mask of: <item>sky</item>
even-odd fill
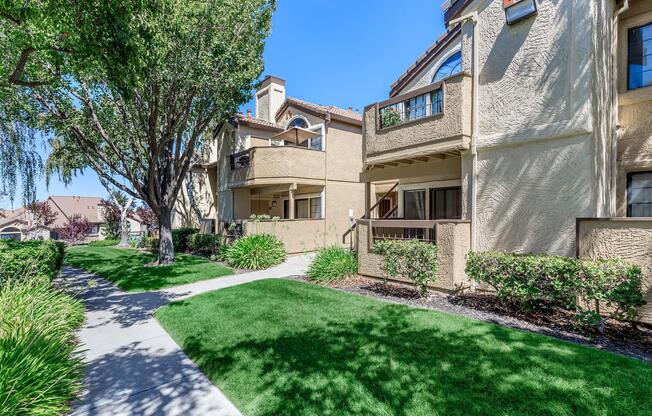
[[[390,86],[445,30],[441,7],[443,0],[348,0],[277,0],[277,8],[273,18],[272,32],[266,43],[264,55],[265,67],[263,75],[274,75],[286,80],[286,95],[325,105],[333,105],[361,110],[367,105],[387,98]],[[49,195],[107,196],[93,171],[85,171],[83,175],[77,176],[68,187],[54,178],[47,189],[43,178],[39,182],[37,198],[43,200]],[[252,101],[241,107],[242,113],[255,108]],[[0,208],[11,208],[10,201],[0,201]],[[20,205],[20,198],[16,199],[14,206]],[[48,150],[42,149],[43,157]]]

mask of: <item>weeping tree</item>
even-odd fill
[[[241,104],[249,100],[263,68],[262,54],[265,40],[269,33],[274,0],[232,0],[192,1],[170,0],[157,2],[161,10],[148,10],[146,21],[152,34],[137,67],[140,75],[127,84],[122,80],[114,80],[110,73],[81,66],[75,67],[70,76],[61,77],[57,83],[29,86],[28,104],[33,114],[38,114],[41,128],[52,135],[52,153],[47,163],[49,174],[58,174],[65,181],[85,168],[92,169],[106,182],[130,196],[144,201],[153,211],[158,219],[160,240],[158,264],[175,262],[171,231],[174,206],[196,153],[201,150],[203,141],[216,125],[232,116]]]

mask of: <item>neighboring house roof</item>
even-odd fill
[[[8,226],[8,225],[18,221],[20,222],[24,222],[22,217],[25,212],[25,208],[23,207],[14,210],[9,210],[3,211],[4,216],[0,216],[0,229]]]
[[[263,119],[252,117],[248,117],[241,114],[237,114],[234,121],[238,124],[248,125],[249,127],[266,129],[274,131],[283,131],[284,129],[280,126],[276,124]]]
[[[362,122],[362,117],[360,113],[351,109],[345,109],[334,106],[327,106],[316,104],[293,97],[287,97],[285,101],[276,114],[277,120],[286,109],[290,105],[298,107],[309,112],[315,113],[319,116],[330,116],[331,118],[361,126]]]
[[[78,214],[85,218],[91,223],[95,223],[96,224],[104,222],[98,208],[102,199],[98,197],[61,196],[51,196],[47,199],[59,213],[52,227],[57,228],[63,226],[71,216]]]
[[[408,68],[406,72],[399,77],[390,87],[390,97],[394,97],[426,66],[435,58],[444,47],[448,45],[450,41],[458,35],[461,31],[461,26],[459,24],[451,28],[448,28],[446,32],[440,36],[434,44],[422,55],[417,59],[415,63]]]

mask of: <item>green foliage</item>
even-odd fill
[[[327,281],[340,280],[350,276],[356,275],[358,271],[358,265],[355,253],[350,250],[341,247],[335,246],[321,249],[317,254],[310,264],[306,275],[311,279],[318,281]]]
[[[496,289],[497,295],[501,301],[524,310],[537,310],[548,307],[572,308],[575,304],[579,286],[578,276],[579,268],[578,262],[568,257],[543,255],[525,255],[510,253],[487,252],[485,253],[469,253],[467,257],[466,272],[469,277],[479,282],[487,283]]]
[[[390,127],[397,125],[401,123],[401,117],[399,112],[393,108],[385,108],[381,113],[381,128],[385,128]]]
[[[175,252],[184,252],[188,251],[188,240],[191,235],[198,233],[199,230],[196,228],[180,228],[172,230],[172,238]]]
[[[89,242],[88,245],[90,247],[107,247],[116,246],[120,242],[119,240],[111,239],[107,239],[103,240],[97,240]]]
[[[229,265],[236,268],[243,269],[265,269],[281,263],[286,259],[287,255],[284,245],[277,237],[269,234],[255,234],[238,239],[229,247],[226,253],[226,258]]]
[[[438,250],[437,246],[429,243],[417,240],[382,240],[374,243],[374,251],[382,256],[381,269],[385,272],[387,276],[394,278],[401,276],[411,280],[419,290],[422,295],[426,293],[428,285],[434,282],[437,278],[438,264],[437,254]]]
[[[196,254],[207,255],[207,256],[215,253],[220,245],[222,237],[216,234],[194,233],[188,237],[188,247],[190,251]]]
[[[55,278],[63,260],[65,250],[65,246],[63,243],[50,240],[44,241],[24,241],[6,240],[0,242],[0,286],[11,280],[18,279],[22,279],[28,276],[35,276],[50,281]]]
[[[83,372],[82,356],[76,351],[75,330],[83,323],[84,313],[82,304],[69,295],[53,287],[50,281],[58,270],[63,253],[63,245],[52,242],[39,242],[31,241],[26,243],[3,242],[0,249],[0,354],[0,415],[55,415],[67,413],[71,401],[80,391]]]
[[[67,264],[95,273],[113,282],[125,291],[143,291],[160,289],[233,274],[232,269],[214,263],[202,257],[181,253],[177,254],[175,264],[157,265],[152,264],[156,259],[157,255],[133,249],[106,247],[91,247],[81,246],[68,249],[65,260]]]
[[[297,281],[278,279],[267,279],[194,296],[158,309],[155,316],[203,373],[248,416],[294,415],[509,416],[649,416],[652,403],[652,365],[643,361],[529,332],[436,311],[402,305]]]
[[[500,300],[514,307],[528,311],[543,311],[555,307],[577,311],[576,320],[583,325],[597,326],[602,329],[605,318],[632,319],[636,314],[636,307],[643,303],[642,286],[642,276],[640,268],[626,263],[620,260],[580,260],[558,256],[488,252],[483,253],[469,253],[467,257],[466,272],[469,277],[479,282],[487,283],[495,289]],[[600,311],[600,304],[607,307]]]
[[[159,239],[154,237],[145,237],[142,244],[143,248],[147,249],[152,252],[154,253],[158,251],[159,247]]]

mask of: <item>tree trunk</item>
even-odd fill
[[[172,264],[175,260],[175,256],[172,237],[172,211],[162,207],[160,211],[159,224],[159,264]]]
[[[121,247],[129,247],[129,229],[127,221],[122,221],[121,224],[121,240],[118,246]]]

